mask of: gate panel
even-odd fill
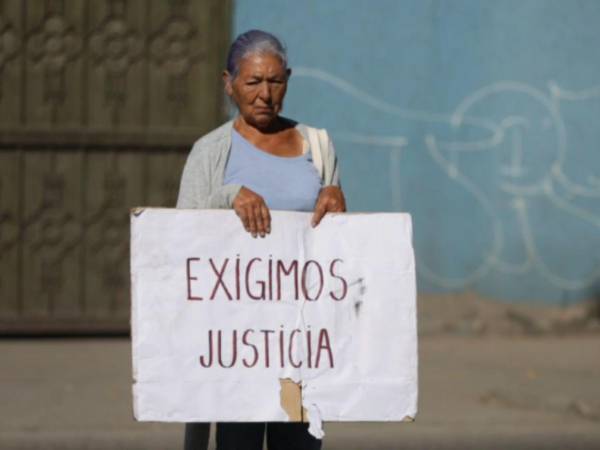
[[[23,48],[24,22],[23,3],[16,1],[0,1],[0,32],[2,43],[0,51],[0,123],[4,127],[15,127],[21,124],[23,115],[22,104],[24,93],[24,82],[25,52]]]
[[[223,121],[221,73],[229,40],[231,8],[229,1],[147,0],[0,0],[0,217],[0,333],[74,333],[127,332],[129,324],[129,208],[136,206],[175,206],[182,166],[194,140]]]
[[[149,91],[147,83],[148,62],[145,56],[145,37],[149,33],[146,2],[140,0],[124,2],[89,2],[90,25],[89,50],[87,54],[86,69],[89,74],[89,93],[90,111],[89,124],[93,127],[125,127],[144,124],[144,113],[146,95]],[[153,2],[148,2],[147,7],[151,8]]]
[[[51,0],[44,2],[31,0],[23,3],[25,10],[25,34],[22,40],[25,68],[24,110],[26,123],[32,126],[40,127],[57,125],[75,127],[80,124],[80,113],[82,109],[82,98],[81,93],[84,89],[82,81],[83,60],[82,56],[85,32],[84,8],[86,3],[78,0]]]
[[[80,247],[79,242],[82,213],[78,194],[81,175],[81,157],[67,152],[40,150],[28,150],[24,155],[23,185],[22,247],[22,258],[20,270],[22,283],[22,314],[31,318],[76,316],[78,312],[73,304],[79,296],[78,281],[80,277]]]
[[[19,300],[21,296],[19,292],[20,257],[20,211],[21,199],[19,187],[21,183],[20,170],[21,153],[13,149],[7,149],[0,152],[0,319],[13,320],[19,316],[20,310]]]

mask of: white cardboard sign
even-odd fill
[[[308,413],[312,433],[321,437],[320,421],[399,421],[414,418],[417,408],[417,354],[415,269],[410,215],[404,214],[327,214],[316,229],[310,227],[311,214],[272,211],[272,233],[264,238],[253,238],[244,230],[238,217],[231,210],[185,210],[148,208],[133,210],[131,219],[132,326],[134,415],[138,420],[180,422],[245,421],[289,421],[289,417],[281,403],[281,380],[290,378],[302,386],[302,404]]]

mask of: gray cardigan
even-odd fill
[[[238,185],[223,185],[225,170],[231,146],[231,133],[234,121],[229,121],[196,141],[189,154],[183,170],[177,204],[177,208],[190,209],[224,209],[231,208],[234,199],[242,186]],[[339,176],[336,157],[333,145],[330,139],[327,148],[321,148],[323,164],[322,186],[334,185],[339,186]],[[297,123],[296,127],[308,146],[308,126]]]

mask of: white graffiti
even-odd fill
[[[588,288],[600,280],[600,268],[599,264],[583,277],[568,277],[550,268],[536,245],[535,231],[531,223],[531,207],[541,200],[548,201],[560,212],[592,226],[600,241],[600,167],[595,167],[596,172],[576,181],[568,177],[566,168],[569,152],[567,129],[560,110],[566,102],[580,102],[600,98],[600,86],[578,91],[570,91],[562,88],[554,81],[548,82],[548,93],[519,82],[498,82],[477,90],[468,96],[449,114],[433,113],[403,108],[372,96],[345,80],[320,69],[298,66],[294,71],[294,77],[306,77],[329,85],[355,100],[381,112],[395,116],[402,120],[434,125],[446,125],[458,135],[463,127],[477,128],[479,137],[466,140],[445,139],[434,132],[427,132],[419,142],[409,142],[405,136],[381,136],[331,130],[337,141],[367,145],[371,148],[387,149],[390,155],[390,179],[393,205],[400,205],[400,187],[398,179],[400,154],[413,148],[426,150],[434,163],[454,182],[471,195],[477,206],[490,219],[492,237],[488,251],[482,255],[477,267],[459,277],[451,277],[433,270],[421,260],[418,266],[419,274],[441,288],[453,289],[469,286],[493,270],[508,274],[521,275],[535,271],[552,285],[560,289],[572,291]],[[477,184],[461,166],[461,157],[477,152],[497,150],[501,147],[510,151],[509,158],[498,167],[499,179],[494,187],[509,198],[525,256],[521,262],[510,262],[503,260],[501,255],[506,244],[505,229],[494,202],[481,184]],[[490,117],[490,105],[508,105],[505,109],[515,108],[507,113],[500,107],[499,117]],[[535,110],[535,114],[519,111],[520,102]]]

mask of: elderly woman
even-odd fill
[[[345,200],[339,185],[339,176],[333,147],[330,141],[318,148],[311,148],[309,136],[311,128],[280,116],[291,70],[287,66],[287,54],[281,42],[271,34],[256,29],[239,35],[230,48],[223,76],[225,91],[237,106],[239,113],[236,118],[204,136],[195,143],[183,170],[177,208],[233,208],[240,219],[244,229],[255,237],[263,237],[271,231],[270,210],[312,211],[312,226],[316,226],[327,212],[345,212]],[[217,423],[217,450],[262,450],[265,431],[269,450],[320,449],[321,443],[308,433],[306,423]],[[185,448],[189,450],[206,448],[209,424],[187,424]],[[319,168],[315,161],[321,161]]]

